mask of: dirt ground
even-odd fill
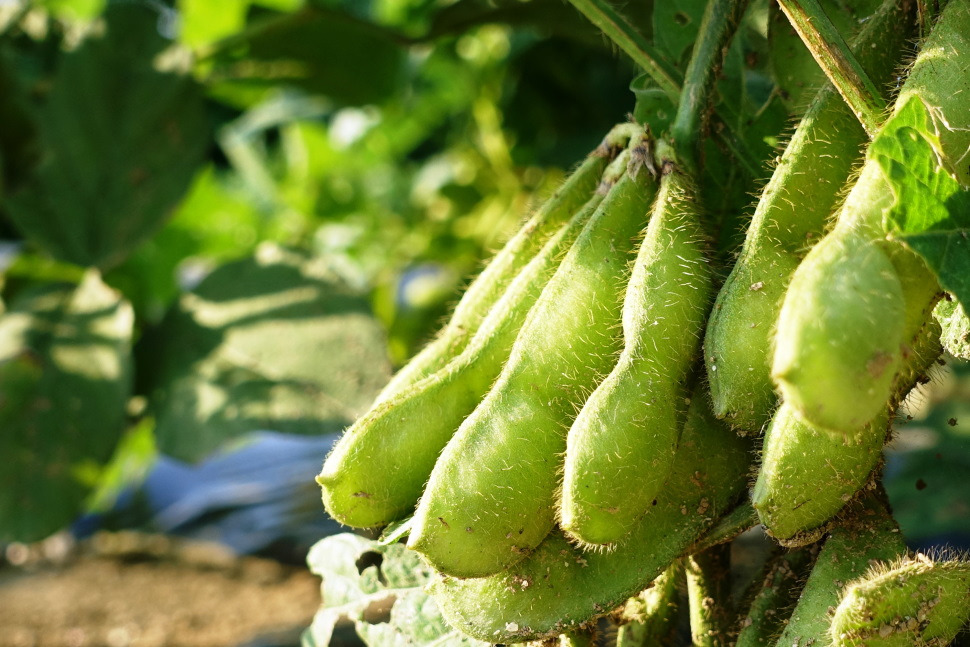
[[[36,547],[7,546],[7,560],[0,560],[0,647],[277,647],[299,644],[300,632],[309,624],[320,602],[319,578],[300,567],[252,557],[236,558],[217,545],[180,542],[169,538],[131,533],[98,536],[80,545]]]

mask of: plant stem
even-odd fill
[[[717,545],[731,541],[742,533],[755,526],[759,523],[759,518],[756,512],[749,502],[745,502],[723,516],[692,548],[692,552],[700,552]]]
[[[730,626],[733,614],[730,604],[730,544],[720,544],[701,553],[697,553],[688,558],[686,566],[691,634],[694,647],[725,647],[728,643]]]
[[[675,120],[672,126],[672,135],[681,160],[696,169],[697,148],[702,132],[707,129],[707,121],[712,111],[711,100],[727,49],[749,0],[709,0],[700,27],[686,74]]]
[[[778,0],[778,4],[825,73],[854,113],[870,137],[874,136],[886,107],[881,95],[847,45],[839,32],[816,0]]]
[[[621,15],[616,12],[605,0],[568,0],[571,4],[596,26],[614,43],[648,74],[673,103],[680,103],[682,78],[678,71]],[[751,177],[758,177],[760,164],[740,137],[735,136],[736,125],[722,118],[720,119],[727,127],[727,132],[717,132],[719,138],[743,166]]]
[[[673,102],[678,102],[681,91],[679,74],[625,18],[619,14],[604,0],[568,0],[578,10],[636,63],[644,69]]]

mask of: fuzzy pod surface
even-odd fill
[[[797,265],[811,246],[821,238],[827,219],[836,206],[841,189],[861,155],[866,133],[833,86],[827,85],[819,91],[791,139],[759,201],[747,231],[742,249],[716,300],[705,335],[705,362],[715,411],[741,433],[758,433],[768,421],[778,399],[770,373],[773,326],[786,290]],[[901,27],[912,6],[903,0],[884,0],[853,41],[852,50],[875,83],[882,87],[890,79],[909,31]]]
[[[568,432],[560,510],[560,525],[571,538],[590,545],[610,544],[624,537],[647,511],[669,475],[687,411],[689,373],[700,351],[700,341],[712,293],[712,273],[707,255],[694,182],[671,158],[672,150],[658,147],[662,175],[658,195],[628,283],[623,308],[624,348],[614,369],[589,397]]]
[[[563,185],[541,206],[492,258],[481,273],[472,281],[457,304],[449,320],[435,338],[396,373],[376,398],[375,404],[388,400],[417,382],[441,369],[462,351],[471,340],[481,324],[520,271],[542,247],[552,234],[592,197],[599,184],[601,175],[609,162],[625,147],[635,132],[634,124],[619,124],[611,130],[597,149],[593,151],[567,179]]]
[[[748,444],[714,418],[704,395],[699,392],[693,398],[670,480],[648,513],[625,540],[610,551],[586,552],[570,543],[561,532],[553,532],[527,558],[489,577],[469,579],[439,577],[431,583],[430,590],[449,625],[477,639],[498,643],[511,643],[553,636],[609,612],[646,587],[694,544],[735,502],[744,489],[749,460]]]
[[[779,384],[785,403],[813,425],[848,434],[856,433],[885,409],[891,385],[901,362],[900,347],[904,340],[904,319],[906,308],[902,285],[893,263],[876,242],[849,229],[842,229],[828,236],[808,254],[793,277],[778,318],[772,374]]]
[[[869,158],[841,209],[836,226],[797,269],[783,305],[777,332],[773,375],[778,379],[784,398],[796,404],[801,415],[814,424],[849,434],[865,411],[875,412],[890,397],[891,373],[902,349],[889,349],[890,310],[886,310],[882,322],[863,325],[865,317],[859,316],[854,329],[830,330],[846,354],[828,353],[835,364],[821,362],[812,350],[822,348],[823,329],[800,303],[804,294],[823,295],[836,276],[850,272],[833,256],[826,271],[809,261],[828,239],[877,241],[894,268],[908,326],[915,320],[927,317],[940,293],[938,284],[921,259],[889,235],[887,217],[893,204],[893,192],[876,159]],[[956,0],[948,3],[916,59],[896,103],[897,115],[910,99],[922,101],[929,109],[940,144],[940,159],[954,170],[957,178],[966,184],[970,174],[965,161],[970,151],[970,112],[966,108],[966,98],[970,93],[970,1]],[[877,299],[870,304],[844,302],[848,312],[878,314]],[[843,380],[844,390],[822,387],[831,377],[859,376],[860,381]],[[867,282],[874,280],[874,271],[860,269],[857,273]],[[872,267],[884,265],[881,258],[871,255]],[[882,129],[895,127],[892,116]],[[799,315],[784,320],[786,310]],[[799,339],[807,339],[811,345],[801,347]]]
[[[619,328],[622,290],[629,275],[629,256],[657,189],[653,174],[652,139],[645,135],[633,139],[629,170],[609,192],[559,266],[526,319],[502,371],[493,387],[456,432],[436,463],[419,504],[408,546],[422,554],[440,572],[458,577],[480,577],[501,571],[526,556],[554,527],[556,489],[566,442],[566,430],[590,391],[613,366],[622,347]]]
[[[867,572],[873,562],[891,560],[905,553],[905,546],[897,525],[878,496],[871,495],[852,508],[850,520],[835,528],[824,542],[796,606],[783,632],[775,644],[779,647],[829,647],[833,645],[829,632],[832,611],[838,604],[846,584]]]
[[[324,505],[329,514],[342,523],[355,527],[376,527],[404,517],[412,513],[440,453],[464,419],[474,409],[500,372],[526,316],[560,261],[602,200],[603,195],[595,195],[554,235],[522,270],[493,308],[468,346],[446,366],[373,408],[346,431],[325,461],[317,480],[321,486]],[[603,179],[610,184],[619,178],[608,169]]]
[[[970,617],[970,562],[955,560],[934,560],[921,553],[913,557],[907,557],[889,566],[879,566],[848,586],[832,618],[830,633],[836,647],[907,647],[911,645],[942,646],[949,644]]]
[[[755,589],[749,592],[739,624],[735,647],[767,647],[774,644],[786,624],[804,585],[807,572],[818,552],[811,548],[805,548],[776,555],[767,562]]]
[[[851,498],[870,481],[870,475],[881,460],[881,450],[887,439],[891,412],[923,377],[926,371],[941,353],[939,324],[928,320],[903,349],[903,369],[896,374],[892,398],[872,421],[848,434],[835,434],[805,421],[791,405],[783,403],[776,412],[765,435],[761,466],[752,495],[752,503],[766,529],[771,535],[789,545],[800,545],[813,541],[827,522],[838,513]]]

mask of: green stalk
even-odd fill
[[[681,102],[681,75],[629,22],[604,0],[569,0],[569,2],[647,73],[673,103]],[[717,136],[753,179],[760,175],[760,164],[741,138],[734,136],[735,120],[730,120],[721,115],[719,120],[726,125],[726,131],[718,131]],[[712,5],[745,5],[747,0],[735,0],[726,3],[722,0],[713,0]],[[699,73],[711,72],[712,79],[717,76],[700,62],[696,63],[691,66],[697,67]],[[733,28],[727,35],[729,40]],[[694,156],[686,158],[692,161]]]
[[[692,547],[691,552],[696,553],[706,550],[714,546],[732,541],[739,535],[760,523],[756,511],[749,502],[745,501],[726,514]]]
[[[729,631],[733,614],[730,602],[730,544],[720,544],[703,552],[694,554],[687,559],[686,570],[691,634],[694,647],[725,647],[729,641]]]
[[[698,142],[707,125],[705,122],[711,113],[711,95],[715,88],[725,54],[749,0],[710,0],[707,4],[698,35],[687,70],[675,120],[672,126],[672,134],[680,159],[695,170]]]
[[[678,101],[681,91],[679,74],[627,20],[621,15],[605,0],[568,0],[578,10],[648,74],[674,103]]]
[[[868,76],[834,25],[816,0],[778,0],[778,4],[815,59],[863,126],[870,138],[875,135],[886,107],[880,92]]]

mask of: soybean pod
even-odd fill
[[[817,95],[791,139],[759,201],[733,269],[718,294],[706,332],[704,356],[716,415],[726,418],[741,433],[757,433],[767,423],[777,399],[770,372],[773,325],[791,277],[807,250],[821,237],[826,222],[838,202],[841,189],[859,158],[867,135],[834,87],[826,85]],[[885,0],[854,40],[852,48],[874,82],[882,86],[890,79],[909,32],[902,28],[911,4],[900,0]]]
[[[772,371],[784,398],[808,423],[839,433],[852,434],[878,415],[890,398],[893,380],[902,364],[907,337],[903,331],[925,321],[942,293],[936,279],[919,256],[888,235],[887,213],[894,203],[893,190],[877,160],[871,154],[839,213],[835,228],[809,253],[797,269],[779,314]],[[970,92],[970,70],[965,57],[970,48],[970,1],[950,1],[921,50],[902,89],[894,114],[882,128],[876,140],[907,126],[909,101],[924,103],[939,137],[941,159],[964,184],[969,179],[966,164],[956,165],[970,152],[970,113],[966,109],[964,97]],[[857,285],[856,292],[836,293],[828,300],[832,285]],[[865,257],[865,262],[856,272],[852,265]],[[806,294],[817,304],[815,308],[806,305]],[[855,250],[839,259],[839,249]],[[905,313],[901,325],[898,313]]]
[[[761,578],[757,580],[758,587],[752,594],[741,619],[735,647],[767,647],[774,644],[784,627],[805,583],[806,572],[813,562],[817,552],[811,546],[801,549],[777,555],[767,563]]]
[[[970,562],[953,559],[934,559],[924,554],[918,554],[875,566],[864,576],[848,585],[833,615],[830,630],[831,639],[837,647],[908,647],[912,645],[943,646],[950,643],[970,617]]]
[[[356,527],[372,527],[388,523],[412,513],[439,454],[467,415],[475,408],[501,370],[524,319],[563,256],[603,199],[603,194],[619,177],[629,156],[621,155],[606,171],[599,191],[558,231],[523,269],[496,304],[466,349],[443,368],[375,407],[346,431],[327,458],[317,481],[322,487],[324,504],[328,512],[341,523]]]
[[[867,572],[873,561],[889,561],[905,553],[905,545],[897,525],[890,515],[880,493],[874,493],[853,505],[851,515],[844,524],[834,529],[824,542],[792,614],[775,647],[829,647],[833,645],[829,632],[831,613],[841,598],[845,585]]]
[[[621,288],[628,277],[629,255],[657,189],[653,174],[652,139],[644,134],[633,139],[628,171],[611,189],[549,281],[518,334],[508,360],[493,387],[451,439],[435,465],[416,512],[408,546],[420,552],[439,572],[460,577],[480,577],[501,571],[527,555],[552,530],[554,523],[554,498],[565,445],[565,431],[585,397],[614,364],[618,353]]]
[[[615,367],[586,402],[568,432],[559,523],[568,536],[585,544],[602,545],[620,540],[645,513],[668,477],[686,414],[689,393],[687,380],[700,350],[700,340],[712,293],[712,276],[694,182],[674,160],[672,148],[663,144],[657,146],[661,170],[660,189],[631,274],[623,305],[624,348]]]
[[[790,545],[801,545],[815,540],[824,530],[825,524],[841,510],[868,482],[882,455],[881,451],[889,435],[890,417],[895,407],[919,381],[941,352],[939,340],[940,329],[936,321],[928,321],[912,340],[905,353],[905,369],[896,376],[895,396],[872,421],[848,434],[833,434],[802,419],[792,405],[786,402],[777,410],[765,435],[761,466],[752,495],[752,501],[766,530],[774,537]]]
[[[520,271],[542,247],[551,235],[593,196],[605,167],[626,145],[636,128],[631,124],[620,124],[611,130],[597,149],[592,152],[570,176],[559,190],[541,206],[491,260],[464,292],[449,320],[436,337],[396,373],[376,398],[375,403],[386,401],[422,379],[441,369],[466,347],[490,311]]]
[[[713,417],[702,391],[694,393],[671,476],[649,511],[625,540],[612,551],[586,552],[571,544],[561,532],[553,532],[527,558],[492,576],[469,579],[439,576],[429,588],[448,624],[473,637],[495,643],[509,643],[554,636],[613,610],[664,572],[676,560],[692,550],[693,544],[726,512],[733,507],[744,490],[749,462],[749,445]]]

